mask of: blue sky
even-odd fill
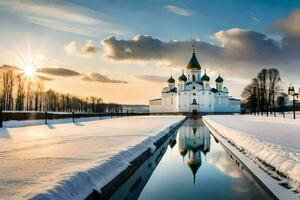
[[[299,80],[294,74],[300,72],[297,62],[297,45],[281,48],[288,41],[298,45],[300,31],[294,27],[300,24],[297,19],[300,6],[300,1],[260,1],[230,0],[216,1],[212,0],[150,1],[99,0],[41,1],[28,0],[22,1],[14,0],[8,1],[0,0],[0,51],[0,65],[5,64],[20,66],[35,59],[39,67],[70,69],[79,72],[82,76],[71,77],[52,75],[53,80],[46,83],[47,87],[84,96],[95,95],[103,97],[105,101],[125,103],[147,103],[148,99],[158,97],[162,88],[166,83],[162,81],[171,74],[178,76],[189,60],[191,39],[197,40],[197,55],[203,67],[207,69],[213,79],[220,67],[231,93],[235,97],[239,97],[242,89],[249,80],[263,67],[278,67],[282,73],[285,86],[292,82],[299,85]],[[65,87],[60,87],[63,80]],[[277,57],[279,62],[272,57]]]

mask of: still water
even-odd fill
[[[110,199],[135,199],[146,200],[169,199],[203,199],[207,200],[212,199],[253,199],[257,200],[266,198],[254,184],[249,181],[235,165],[221,145],[210,133],[203,123],[201,119],[188,119],[180,128],[177,133],[174,133],[150,158],[146,160],[138,170],[112,195]]]

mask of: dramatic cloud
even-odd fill
[[[94,56],[98,49],[92,42],[93,41],[88,40],[83,47],[80,48],[75,41],[73,41],[68,44],[64,46],[64,49],[68,54],[73,55],[85,57],[89,57]]]
[[[191,16],[193,12],[190,10],[180,7],[173,5],[166,5],[165,8],[166,9],[170,12],[171,12],[178,15],[185,16]]]
[[[247,61],[252,62],[250,61],[259,62],[265,65],[269,61],[273,61],[272,55],[277,56],[280,52],[280,47],[278,43],[272,39],[269,39],[266,35],[256,32],[248,30],[240,29],[230,29],[226,31],[220,31],[214,34],[215,39],[220,43],[220,45],[224,50],[223,57],[228,60],[234,60]]]
[[[82,80],[87,81],[103,82],[104,83],[127,83],[126,81],[116,80],[108,78],[108,77],[98,73],[92,73],[88,76],[84,76],[82,79]]]
[[[279,21],[280,22],[275,23],[273,27],[272,28],[276,31],[278,31],[288,38],[296,38],[300,39],[300,10],[296,10],[288,17]]]
[[[243,78],[256,71],[262,68],[271,67],[275,67],[282,71],[291,74],[300,73],[299,63],[300,61],[300,11],[295,11],[292,15],[274,25],[273,29],[282,34],[282,38],[278,40],[273,39],[262,33],[250,30],[234,28],[233,29],[217,31],[211,38],[215,40],[214,44],[200,41],[165,41],[146,35],[137,35],[132,39],[126,40],[118,39],[115,37],[108,37],[102,41],[105,57],[117,61],[144,61],[157,60],[162,61],[170,66],[177,67],[185,67],[191,55],[192,44],[195,43],[199,61],[203,68],[209,67],[212,70],[217,70],[220,66],[225,73],[227,73],[243,75]]]
[[[147,75],[137,75],[136,77],[139,79],[152,82],[167,82],[165,81],[169,78],[165,76]]]
[[[214,38],[220,43],[220,46],[210,44],[205,42],[197,41],[173,41],[165,42],[150,36],[142,35],[135,36],[132,40],[118,40],[114,37],[110,37],[102,41],[104,48],[106,57],[116,60],[165,60],[170,62],[175,65],[179,65],[186,64],[187,60],[191,54],[192,44],[195,43],[200,60],[207,64],[210,63],[216,63],[216,61],[225,61],[229,62],[236,61],[252,61],[264,63],[275,60],[270,55],[278,56],[280,52],[280,47],[277,42],[260,33],[248,30],[240,29],[230,29],[226,31],[220,31],[214,34]]]
[[[0,72],[7,71],[12,71],[18,75],[24,75],[24,71],[20,68],[15,66],[7,65],[3,65],[1,66],[0,67]],[[49,77],[44,76],[39,74],[37,74],[36,77],[37,78],[41,80],[48,81],[50,81],[55,80]]]
[[[144,61],[151,60],[160,60],[169,62],[173,65],[179,65],[186,64],[187,60],[190,56],[192,48],[193,41],[175,41],[165,42],[147,35],[137,35],[131,40],[118,40],[114,37],[109,37],[101,42],[104,48],[104,56],[107,58],[119,61],[128,60],[140,60]],[[198,49],[201,49],[201,57],[205,57],[209,55],[216,55],[220,54],[221,48],[204,42],[196,41]]]
[[[62,68],[39,68],[37,71],[40,73],[51,75],[58,76],[69,77],[73,76],[77,76],[82,75],[79,72],[68,69]]]
[[[23,71],[19,68],[15,66],[7,65],[3,65],[1,66],[0,67],[0,71],[10,71],[8,70],[20,72]]]
[[[104,75],[97,73],[92,73],[89,75],[83,74],[85,73],[80,73],[76,71],[70,69],[62,68],[38,68],[36,77],[39,79],[46,81],[51,81],[56,79],[52,76],[63,77],[79,77],[84,81],[92,81],[106,83],[127,83],[126,81],[111,79]],[[6,71],[10,70],[15,72],[21,74],[23,73],[22,69],[19,68],[14,66],[8,65],[3,65],[1,66],[0,67],[0,72],[2,71]],[[51,76],[49,78],[48,74],[49,75]]]

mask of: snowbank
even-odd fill
[[[300,129],[300,120],[286,120],[274,118],[270,118],[250,116],[227,115],[225,116],[220,115],[218,116],[207,116],[203,117],[203,120],[217,131],[221,135],[228,140],[228,142],[235,146],[242,152],[249,157],[275,179],[279,181],[281,185],[295,192],[299,193],[300,189]]]
[[[28,126],[41,125],[45,124],[45,120],[11,120],[9,121],[4,121],[3,124],[5,128],[22,127]],[[48,124],[53,124],[66,123],[70,123],[74,120],[71,118],[64,118],[62,119],[49,119],[47,120]],[[98,117],[84,117],[80,118],[75,118],[75,122],[80,122],[96,120],[100,120],[100,118]],[[106,119],[112,118],[110,117],[104,116],[106,117],[101,117],[101,120]]]
[[[182,116],[142,116],[137,117],[129,117],[74,123],[35,126],[19,128],[8,128],[0,129],[0,199],[73,199],[83,199],[89,195],[93,189],[100,191],[100,189],[118,174],[129,166],[131,161],[135,159],[148,148],[155,149],[154,142],[166,134],[172,127],[181,122],[185,118]]]

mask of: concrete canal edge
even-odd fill
[[[117,176],[107,183],[104,187],[100,188],[101,193],[94,189],[85,199],[86,200],[104,200],[109,198],[118,188],[120,186],[140,167],[143,163],[145,161],[152,155],[151,150],[152,149],[148,148],[136,158],[132,161],[131,161],[129,166],[124,170],[117,175]],[[185,116],[185,118],[175,125],[175,126],[171,127],[169,131],[159,139],[157,141],[153,142],[157,149],[184,123],[187,118]]]
[[[235,164],[249,180],[263,190],[267,195],[270,199],[280,199],[284,200],[289,199],[289,200],[298,199],[297,195],[292,193],[292,192],[281,186],[270,176],[255,164],[251,159],[246,156],[241,152],[234,146],[227,141],[213,126],[211,126],[209,122],[204,119],[206,117],[202,118],[204,123],[211,133],[215,139],[217,139],[221,144],[229,155]]]

